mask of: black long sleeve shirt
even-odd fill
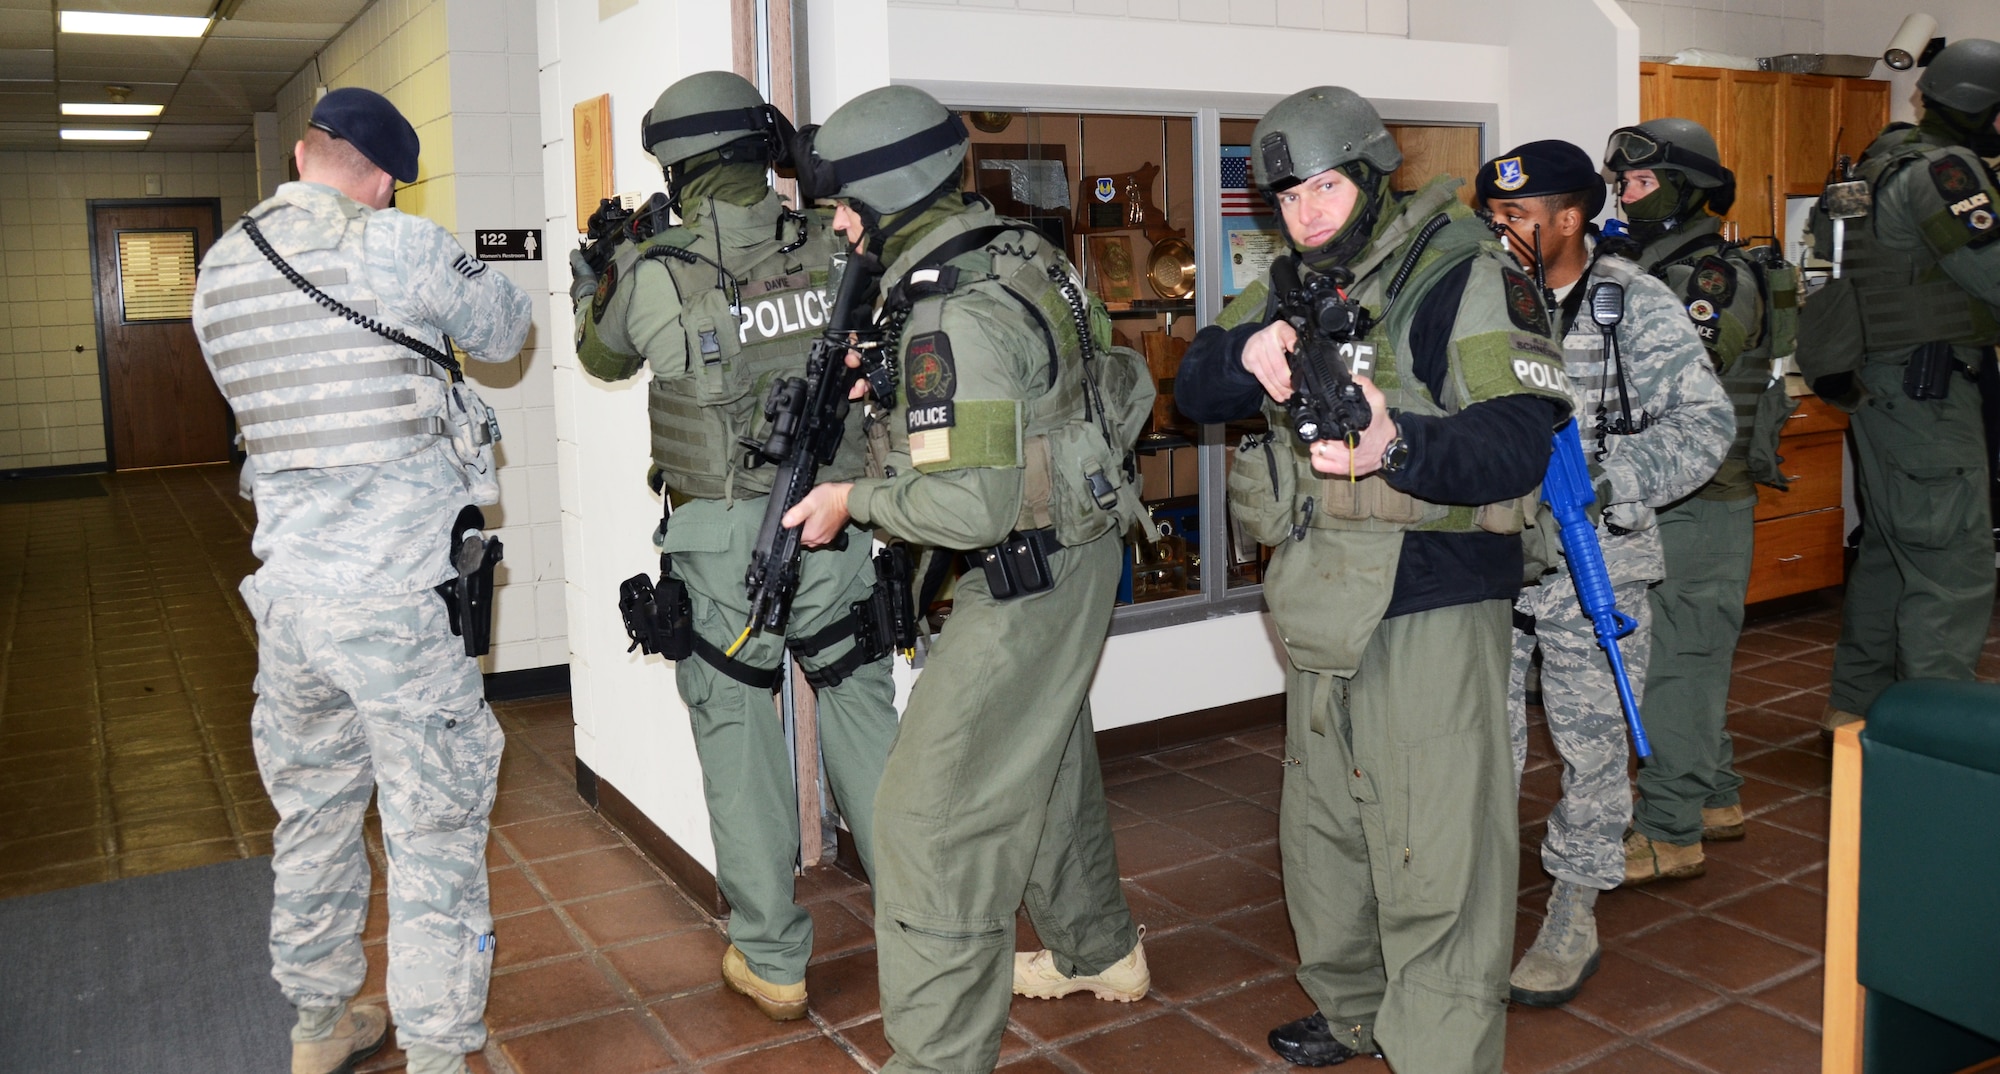
[[[1401,491],[1434,503],[1477,505],[1525,495],[1544,478],[1551,447],[1551,432],[1560,413],[1556,403],[1538,396],[1514,395],[1479,403],[1442,418],[1398,412],[1397,425],[1410,448],[1408,465],[1398,474],[1383,478]],[[1411,531],[1406,534],[1386,618],[1436,608],[1491,599],[1513,599],[1522,585],[1523,561],[1520,538],[1506,534]],[[1186,353],[1175,379],[1176,403],[1187,417],[1204,424],[1247,419],[1258,414],[1267,395],[1241,362],[1244,345],[1265,324],[1248,322],[1233,329],[1202,328]],[[1469,261],[1444,277],[1423,298],[1412,323],[1410,342],[1414,369],[1434,399],[1442,396],[1449,369],[1447,348],[1471,266]]]

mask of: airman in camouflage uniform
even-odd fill
[[[1639,624],[1621,643],[1635,698],[1642,694],[1650,638],[1647,590],[1665,574],[1654,510],[1694,491],[1716,471],[1735,428],[1729,403],[1679,299],[1659,281],[1600,243],[1593,252],[1589,224],[1604,205],[1604,184],[1589,153],[1564,141],[1527,144],[1483,165],[1477,180],[1480,202],[1517,251],[1533,249],[1537,228],[1546,274],[1561,311],[1566,372],[1577,399],[1584,452],[1597,490],[1599,540],[1619,608]],[[1547,571],[1518,597],[1509,694],[1516,774],[1525,764],[1527,732],[1523,681],[1537,646],[1542,651],[1542,697],[1550,732],[1563,763],[1562,796],[1549,817],[1541,860],[1555,881],[1542,930],[1511,975],[1511,999],[1535,1007],[1567,1003],[1597,966],[1594,897],[1624,881],[1623,836],[1631,815],[1627,731],[1615,682],[1563,558],[1544,554]],[[1603,286],[1619,297],[1614,353],[1592,311],[1592,296]],[[1544,544],[1555,541],[1554,521],[1545,506],[1534,531]]]
[[[716,879],[731,909],[722,978],[775,1020],[806,1015],[805,973],[813,944],[813,918],[794,901],[794,869],[800,839],[791,754],[771,700],[785,646],[791,646],[816,692],[819,734],[830,786],[866,871],[875,870],[873,802],[897,723],[888,657],[857,648],[853,605],[869,598],[874,579],[867,536],[856,530],[844,547],[806,551],[783,633],[757,631],[730,655],[751,614],[744,581],[777,468],[745,465],[741,437],[761,444],[771,431],[761,409],[771,377],[799,377],[828,317],[827,283],[834,245],[821,214],[792,213],[768,183],[767,166],[789,150],[789,128],[748,81],[731,72],[691,74],[663,91],[644,124],[647,147],[663,165],[681,222],[638,243],[623,243],[600,280],[578,255],[578,356],[584,372],[605,381],[623,381],[650,365],[649,410],[654,463],[674,509],[655,537],[690,596],[695,655],[675,663],[676,687],[689,710],[716,856]],[[861,407],[855,406],[836,458],[820,472],[822,481],[859,476],[864,455]]]
[[[1824,729],[1860,718],[1884,688],[1907,678],[1973,680],[1991,620],[1995,581],[1989,500],[1990,447],[1982,429],[1980,392],[1971,379],[2000,339],[2000,190],[1983,161],[2000,154],[2000,42],[1975,38],[1955,41],[1934,58],[1918,82],[1926,108],[1918,126],[1885,129],[1865,152],[1857,172],[1874,192],[1869,216],[1846,221],[1845,276],[1813,296],[1798,359],[1819,393],[1851,412],[1856,488],[1864,518],[1856,560],[1849,572]],[[1830,222],[1816,218],[1813,237],[1820,256],[1831,256]]]
[[[1441,1074],[1498,1074],[1503,1064],[1507,963],[1518,895],[1518,825],[1506,706],[1511,602],[1521,588],[1524,510],[1548,466],[1554,432],[1573,405],[1543,296],[1440,176],[1408,198],[1393,194],[1389,179],[1404,157],[1371,105],[1344,87],[1316,87],[1285,98],[1260,120],[1253,139],[1255,180],[1277,202],[1293,252],[1278,264],[1325,276],[1352,272],[1344,293],[1378,318],[1351,357],[1372,417],[1352,444],[1331,438],[1301,443],[1281,404],[1293,393],[1287,354],[1298,341],[1274,272],[1250,286],[1191,344],[1176,381],[1177,404],[1197,422],[1235,421],[1263,413],[1277,435],[1243,447],[1229,478],[1232,517],[1275,550],[1264,590],[1288,656],[1286,761],[1279,827],[1286,896],[1302,962],[1297,977],[1317,1009],[1268,1033],[1267,1043],[1291,1064],[1320,1067],[1380,1050],[1396,1069]]]
[[[1771,448],[1783,417],[1794,406],[1773,381],[1773,362],[1791,350],[1797,274],[1788,264],[1757,262],[1720,236],[1720,217],[1733,203],[1736,179],[1718,160],[1714,139],[1698,124],[1683,119],[1660,119],[1612,133],[1607,154],[1633,235],[1645,247],[1635,260],[1670,287],[1698,332],[1735,411],[1735,433],[1722,464],[1701,489],[1659,510],[1659,537],[1666,564],[1665,578],[1649,592],[1654,631],[1646,672],[1646,725],[1654,756],[1639,770],[1634,825],[1626,845],[1626,884],[1699,876],[1705,871],[1702,839],[1741,839],[1744,830],[1726,718],[1728,688],[1751,566],[1756,481],[1777,481]]]
[[[446,532],[491,474],[471,474],[448,438],[453,419],[446,372],[431,361],[321,307],[284,277],[239,224],[215,243],[202,264],[192,318],[205,357],[243,432],[258,519],[252,545],[263,566],[241,586],[260,634],[253,739],[261,773],[280,818],[274,837],[273,974],[297,1010],[293,1074],[344,1070],[383,1041],[386,1021],[380,1008],[349,1006],[367,971],[361,940],[372,883],[362,830],[369,799],[377,786],[388,863],[388,999],[413,1073],[465,1071],[464,1055],[485,1045],[483,1014],[494,948],[484,855],[503,742],[475,663],[451,631],[437,585],[455,577]],[[519,351],[531,321],[528,296],[430,221],[386,209],[395,180],[416,178],[417,135],[387,101],[365,90],[341,89],[322,99],[297,153],[301,176],[250,212],[272,249],[309,282],[364,317],[437,347],[447,335],[474,359],[502,361]]]

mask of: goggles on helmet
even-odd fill
[[[1605,160],[1606,167],[1614,172],[1656,168],[1662,166],[1679,168],[1719,179],[1725,172],[1718,161],[1655,136],[1638,127],[1623,127],[1613,132],[1608,142]]]
[[[839,191],[849,184],[898,170],[969,140],[969,134],[957,113],[951,111],[942,122],[889,144],[833,160],[827,160],[815,151],[813,144],[820,127],[812,124],[797,133],[792,152],[801,197],[807,202],[838,197]]]
[[[642,118],[642,144],[649,154],[656,145],[669,140],[718,134],[739,133],[746,137],[765,135],[771,164],[780,168],[787,167],[794,134],[790,121],[772,105],[763,104],[755,107],[728,109],[654,121],[650,108]]]

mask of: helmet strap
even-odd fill
[[[1966,147],[1983,157],[2000,155],[2000,132],[1995,131],[1993,125],[1996,115],[2000,115],[2000,102],[1978,113],[1963,112],[1925,97],[1925,112],[1918,126],[1926,133],[1948,144]]]

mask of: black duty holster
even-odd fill
[[[1941,400],[1948,397],[1954,372],[1960,367],[1951,344],[1942,342],[1933,342],[1920,345],[1913,351],[1905,368],[1903,386],[1906,396],[1915,401]]]
[[[627,652],[637,649],[647,655],[661,655],[672,661],[684,660],[692,654],[694,637],[690,596],[685,583],[672,575],[669,556],[663,554],[660,577],[657,584],[643,572],[624,581],[619,586],[619,608],[630,642]]]
[[[462,638],[466,655],[477,658],[490,650],[495,567],[502,561],[504,549],[500,539],[483,535],[484,515],[477,506],[467,505],[457,517],[448,532],[448,544],[453,565],[459,576],[435,587],[446,607],[451,632]]]

